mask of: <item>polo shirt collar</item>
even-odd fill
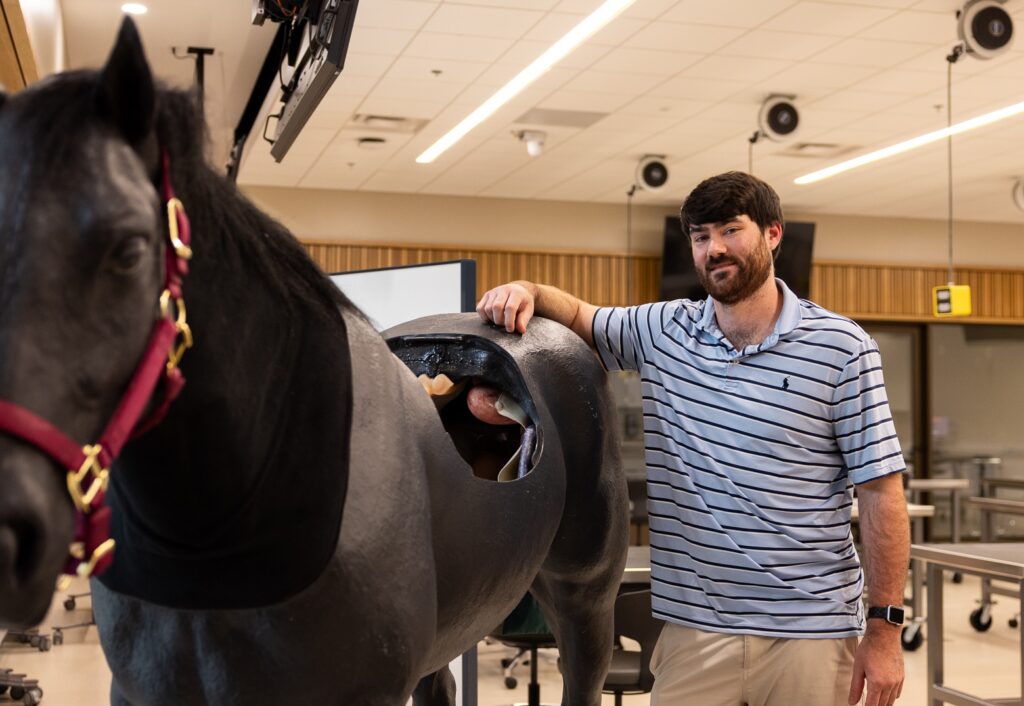
[[[783,298],[782,307],[773,331],[756,349],[761,350],[774,346],[780,337],[792,331],[798,327],[802,318],[801,308],[797,297],[781,279],[775,278],[776,283]],[[720,340],[725,339],[718,326],[714,304],[711,298],[707,297],[703,301],[700,318],[697,322],[697,328],[710,334]]]

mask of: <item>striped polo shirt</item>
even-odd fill
[[[861,599],[863,578],[850,527],[853,485],[906,469],[886,396],[877,344],[855,323],[794,295],[781,280],[776,280],[784,300],[774,331],[759,344],[737,351],[719,329],[712,301],[679,300],[632,307],[598,309],[593,320],[594,341],[605,368],[638,370],[642,385],[651,544],[652,604],[656,617],[703,630],[777,637],[833,638],[862,634],[864,621]]]

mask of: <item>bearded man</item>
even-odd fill
[[[654,706],[768,706],[865,704],[891,706],[900,695],[904,671],[900,640],[903,594],[909,550],[909,526],[901,479],[905,465],[890,413],[877,344],[854,322],[795,296],[774,273],[774,254],[783,239],[783,217],[778,196],[769,185],[747,173],[731,172],[703,180],[686,199],[681,210],[682,229],[689,237],[696,272],[709,296],[703,301],[680,300],[629,307],[596,307],[553,287],[518,280],[486,292],[476,309],[485,320],[522,334],[534,314],[566,324],[595,350],[607,370],[638,370],[642,384],[651,548],[652,611],[666,623],[652,659]],[[866,582],[850,528],[855,487],[859,502],[861,542],[867,568],[867,609],[861,601]]]

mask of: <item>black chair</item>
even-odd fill
[[[512,657],[502,659],[503,674],[506,688],[515,689],[518,683],[513,673],[516,666],[528,660],[530,667],[530,681],[528,687],[528,706],[540,706],[540,686],[538,676],[538,652],[540,648],[556,648],[556,643],[539,605],[528,592],[505,621],[489,636],[505,645],[516,649],[517,653]]]
[[[649,590],[621,593],[616,599],[614,610],[614,630],[616,646],[612,654],[611,665],[602,692],[615,694],[615,706],[621,706],[623,694],[642,694],[651,692],[654,679],[649,667],[652,653],[663,626],[663,622],[653,617],[651,609],[651,594]],[[639,643],[639,651],[627,650],[620,645],[623,636]]]

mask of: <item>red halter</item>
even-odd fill
[[[178,365],[186,349],[192,345],[191,331],[187,323],[181,287],[191,255],[189,223],[182,203],[175,197],[170,181],[170,163],[166,150],[161,150],[162,194],[166,204],[170,245],[166,248],[164,288],[160,297],[160,316],[155,323],[145,351],[121,401],[96,443],[79,447],[77,443],[46,420],[17,404],[0,400],[0,430],[31,444],[67,469],[67,487],[76,509],[75,535],[64,570],[64,574],[84,576],[98,575],[108,568],[113,558],[114,541],[109,534],[110,509],[104,503],[111,465],[129,439],[155,426],[163,417],[185,382]],[[145,421],[139,421],[161,378],[164,382],[164,397]]]

